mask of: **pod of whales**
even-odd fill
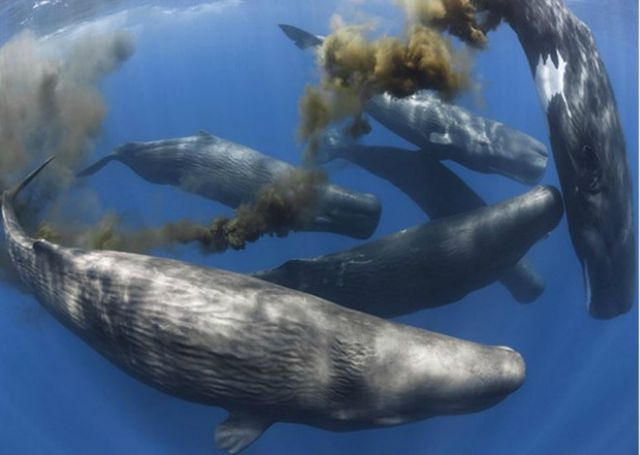
[[[516,33],[526,55],[542,106],[547,118],[551,145],[562,189],[572,243],[583,268],[587,307],[594,318],[608,319],[627,312],[633,306],[636,284],[636,244],[633,231],[632,191],[624,138],[612,87],[590,29],[571,13],[561,0],[478,0],[477,6],[506,21]],[[445,144],[455,144],[456,133],[450,134],[440,116],[431,114],[433,95],[420,93],[406,100],[399,100],[387,95],[372,98],[366,108],[371,115],[394,132],[419,146],[425,146],[427,141]],[[302,49],[322,44],[323,38],[289,25],[280,25],[284,32]],[[460,115],[461,123],[452,125],[463,128],[460,137],[473,137],[473,119]],[[422,128],[416,128],[413,116],[437,124],[433,138],[434,127],[424,123]],[[513,164],[535,162],[535,155],[523,156],[513,159]],[[481,141],[474,145],[471,141],[466,147],[480,151],[483,145]],[[529,181],[525,174],[519,177],[511,176],[524,182]]]
[[[153,183],[171,185],[181,189],[219,202],[235,209],[241,204],[251,202],[261,188],[294,169],[291,165],[264,155],[248,147],[200,131],[193,136],[146,142],[131,142],[117,148],[114,153],[103,158],[79,173],[81,177],[93,174],[112,161],[120,161],[128,166],[141,177]],[[313,223],[305,230],[330,232],[362,239],[370,237],[377,227],[381,212],[381,206],[377,197],[371,194],[356,192],[328,183],[318,189],[318,200],[315,208],[317,213]]]
[[[407,195],[432,219],[443,218],[476,209],[486,205],[482,198],[473,191],[466,183],[439,161],[428,154],[394,147],[368,146],[344,140],[343,136],[330,130],[321,141],[319,155],[325,160],[340,158],[354,163],[373,174],[387,180]],[[500,280],[517,301],[525,303],[534,301],[544,290],[544,280],[533,268],[527,259],[523,258],[513,267],[507,270]]]
[[[559,223],[563,212],[560,194],[554,187],[538,186],[525,194],[495,205],[483,207],[469,212],[435,220],[344,251],[310,259],[291,260],[274,269],[258,272],[254,276],[278,284],[310,293],[342,305],[382,317],[392,317],[457,301],[470,292],[487,285],[498,279],[518,262],[530,247]]]
[[[569,229],[575,251],[583,267],[587,304],[591,315],[597,318],[610,318],[628,311],[633,304],[636,284],[636,263],[632,208],[632,190],[625,143],[614,94],[606,71],[589,28],[572,14],[561,0],[481,0],[479,5],[504,19],[516,33],[526,55],[548,123],[551,145],[560,181],[566,209]]]
[[[497,173],[526,184],[533,185],[540,180],[546,167],[547,159],[546,147],[541,143],[532,137],[496,121],[473,115],[465,109],[443,101],[436,95],[426,90],[404,98],[397,98],[387,94],[373,96],[365,106],[366,112],[390,130],[440,160],[451,159],[473,170],[484,173]],[[302,49],[313,48],[322,44],[323,39],[291,25],[279,24],[280,28]]]
[[[438,415],[474,412],[494,405],[521,386],[526,373],[522,357],[511,348],[483,345],[391,322],[338,306],[322,299],[244,275],[191,265],[180,261],[120,252],[72,249],[29,237],[22,229],[14,211],[14,199],[47,163],[43,164],[14,189],[2,193],[2,219],[8,249],[15,268],[43,306],[62,323],[117,366],[139,380],[176,397],[228,409],[229,417],[215,429],[216,445],[230,454],[241,452],[275,422],[301,423],[335,431],[342,431],[390,426]],[[551,189],[536,189],[539,199],[555,198]]]

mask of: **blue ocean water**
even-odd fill
[[[495,284],[471,294],[458,303],[397,318],[404,323],[478,342],[511,346],[524,355],[528,376],[522,388],[494,408],[475,414],[434,418],[394,428],[346,433],[333,433],[300,425],[276,424],[246,450],[247,454],[287,453],[298,454],[636,454],[638,435],[638,305],[625,315],[606,321],[593,320],[586,311],[581,269],[571,246],[565,218],[556,229],[530,251],[529,256],[547,282],[543,297],[529,305],[518,304],[503,288]],[[317,79],[312,57],[295,48],[276,26],[288,22],[321,34],[329,32],[329,21],[334,12],[349,16],[363,2],[343,1],[244,0],[206,3],[163,2],[157,5],[118,2],[103,12],[98,8],[74,21],[95,21],[106,27],[128,27],[136,37],[136,52],[100,85],[109,109],[93,156],[102,156],[123,142],[191,135],[201,128],[285,161],[300,163],[302,148],[294,136],[299,121],[297,102],[306,84]],[[140,384],[109,363],[47,314],[32,297],[0,283],[0,453],[13,454],[191,454],[214,453],[213,430],[226,416],[225,411],[182,401]],[[478,113],[524,131],[549,145],[547,127],[523,52],[513,32],[505,26],[490,35],[490,48],[475,55],[475,73],[480,91],[462,97],[459,102]],[[638,162],[638,4],[626,1],[599,2],[567,1],[571,9],[591,28],[613,85],[625,134],[632,177],[637,224]],[[187,217],[205,222],[215,215],[232,213],[227,207],[170,188],[148,184],[123,165],[112,164],[91,179],[89,185],[98,192],[102,211],[118,210],[131,220],[152,225]],[[193,262],[245,273],[273,266],[293,257],[309,257],[353,247],[359,241],[331,234],[297,233],[285,238],[263,238],[243,251],[203,257],[195,247],[182,247],[156,253]],[[331,180],[357,190],[376,193],[383,203],[383,216],[373,239],[427,220],[421,210],[390,184],[352,165],[331,165]],[[453,164],[449,166],[490,203],[525,192],[527,187],[499,176],[480,175]],[[368,17],[375,17],[392,30],[403,20],[391,1],[376,1],[367,6]],[[374,122],[372,131],[365,143],[411,147]],[[542,182],[560,187],[552,158]],[[2,23],[11,21],[13,12],[7,11]],[[43,24],[25,21],[37,30]],[[62,25],[74,27],[73,17]]]

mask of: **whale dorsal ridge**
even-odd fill
[[[218,138],[207,131],[201,129],[196,132],[195,137],[197,137],[197,140],[204,143],[212,143],[218,140]]]
[[[243,450],[258,438],[273,422],[273,421],[252,414],[241,412],[232,412],[225,421],[218,425],[215,431],[215,443],[218,448],[230,454],[236,454]]]

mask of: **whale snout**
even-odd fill
[[[481,361],[480,369],[487,368],[476,384],[476,388],[471,390],[472,398],[470,398],[470,405],[467,411],[475,411],[485,409],[498,403],[520,388],[524,382],[526,375],[526,368],[524,360],[521,354],[511,348],[504,346],[496,346],[490,349],[489,357]]]
[[[518,390],[522,385],[526,376],[526,368],[524,360],[521,354],[511,348],[504,346],[498,346],[497,349],[503,350],[505,359],[503,360],[501,372],[502,377],[501,381],[505,396]]]
[[[513,158],[503,164],[509,168],[504,170],[513,178],[526,184],[533,185],[540,181],[546,168],[548,159],[548,153],[545,145],[541,142],[528,135],[509,127],[505,125],[501,125],[495,128],[492,143],[500,152],[500,156],[509,157]]]
[[[628,312],[633,305],[636,286],[636,268],[634,255],[629,252],[634,250],[632,240],[608,247],[597,235],[584,235],[590,242],[588,252],[582,259],[582,264],[587,305],[590,315],[597,319],[609,319]]]
[[[377,227],[380,219],[382,207],[378,197],[372,194],[355,192],[333,185],[327,185],[321,193],[316,216],[313,227],[315,229],[348,236],[358,239],[366,239],[370,237]]]
[[[539,185],[529,192],[520,207],[530,218],[529,228],[533,229],[542,233],[546,233],[555,228],[560,221],[564,213],[564,206],[560,192],[554,187],[546,185]]]

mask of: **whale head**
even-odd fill
[[[626,150],[620,125],[616,113],[607,111],[615,106],[601,107],[599,111],[568,109],[563,97],[557,95],[550,101],[548,113],[551,139],[562,186],[572,241],[583,270],[587,306],[592,316],[602,319],[614,317],[629,310],[634,300],[635,282],[635,246],[632,213],[632,192],[626,157]]]
[[[546,146],[542,143],[534,138],[526,134],[500,123],[496,123],[492,129],[491,141],[487,146],[491,147],[495,150],[494,154],[498,156],[513,156],[518,158],[511,160],[505,160],[501,169],[501,173],[523,183],[531,185],[536,184],[541,178],[546,168],[548,156]]]
[[[586,303],[591,315],[597,318],[606,319],[619,315],[629,310],[634,299],[635,279],[634,229],[632,220],[631,189],[629,180],[622,175],[620,167],[608,161],[613,157],[606,151],[607,146],[596,141],[586,140],[582,145],[572,150],[571,156],[575,163],[573,168],[574,184],[565,194],[567,212],[573,214],[569,224],[575,249],[582,266],[585,286]]]
[[[489,346],[435,333],[415,330],[410,333],[390,333],[378,339],[379,364],[374,387],[384,390],[384,405],[388,412],[380,417],[379,424],[394,425],[414,420],[440,415],[462,414],[479,411],[495,405],[520,388],[525,379],[526,369],[522,356],[511,348],[500,346]]]
[[[327,184],[319,191],[317,207],[313,227],[318,230],[345,235],[358,239],[366,239],[370,237],[378,226],[382,209],[380,201],[376,195],[352,191],[336,185]]]

